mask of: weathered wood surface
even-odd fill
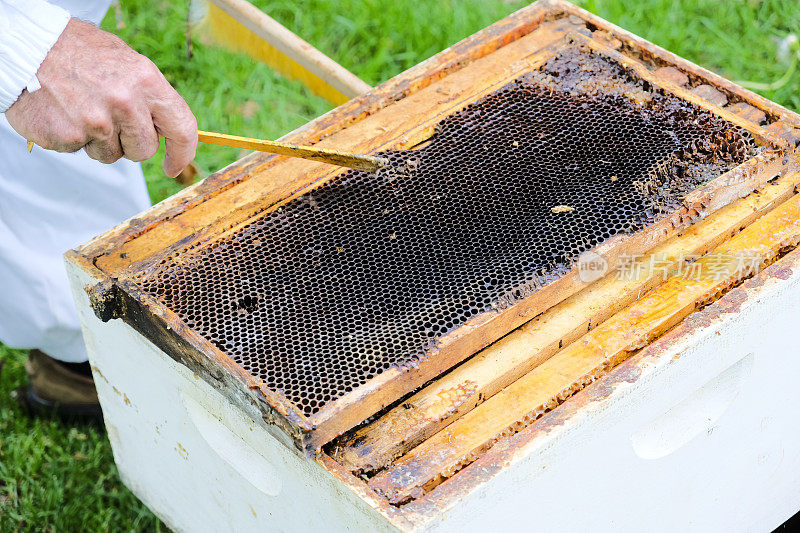
[[[373,422],[359,429],[335,448],[335,458],[353,471],[373,471],[386,467],[390,462],[486,400],[555,353],[664,280],[680,261],[686,261],[705,253],[736,233],[742,228],[791,196],[800,180],[800,172],[774,181],[759,192],[739,200],[636,259],[638,266],[626,276],[614,271],[483,350],[450,372],[439,378]]]
[[[472,461],[499,439],[527,427],[545,412],[551,409],[679,322],[695,309],[713,301],[728,289],[778,257],[782,253],[797,246],[800,241],[800,196],[795,195],[696,262],[691,263],[690,269],[671,275],[665,282],[522,377],[400,458],[392,467],[376,475],[368,484],[393,503],[400,503],[419,496]]]
[[[762,110],[758,109],[751,105],[744,102],[740,102],[727,107],[732,112],[752,122],[759,124],[763,124],[766,120],[766,115]]]

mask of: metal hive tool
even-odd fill
[[[656,91],[621,67],[583,48],[564,50],[541,67],[440,122],[433,142],[415,151],[383,153],[392,163],[376,173],[349,171],[208,246],[180,251],[156,268],[136,275],[141,286],[242,366],[309,416],[392,366],[412,366],[437,343],[437,339],[481,313],[510,305],[567,272],[581,253],[618,234],[634,231],[664,217],[679,206],[683,195],[753,156],[758,150],[750,133],[674,96]]]

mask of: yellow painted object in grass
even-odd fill
[[[358,95],[371,89],[369,85],[254,6],[245,0],[192,0],[190,20],[192,29],[200,32],[212,42],[246,54],[265,63],[289,79],[300,81],[314,93],[336,105],[340,105]]]

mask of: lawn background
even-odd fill
[[[0,346],[0,531],[164,531],[164,526],[120,483],[104,432],[88,426],[69,427],[54,420],[30,420],[20,413],[10,392],[24,383],[24,352]],[[125,0],[104,19],[103,28],[119,35],[134,48],[153,60],[196,112],[199,128],[275,139],[330,109],[325,101],[309,93],[302,85],[284,79],[249,58],[205,46],[195,37],[193,59],[186,58],[185,27],[188,1]],[[382,82],[521,7],[528,2],[500,0],[277,0],[253,2],[265,11],[373,86]],[[795,111],[800,110],[800,73],[785,77],[794,56],[778,59],[779,42],[790,34],[800,35],[800,3],[796,0],[585,0],[578,3],[593,12],[684,57],[736,81],[745,80],[769,84],[784,77],[786,83],[778,88],[757,92]],[[180,189],[161,173],[163,151],[143,165],[152,200],[156,203]],[[196,158],[204,176],[243,155],[234,149],[201,145]]]

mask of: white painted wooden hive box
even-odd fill
[[[799,116],[567,3],[555,0],[533,4],[288,135],[286,141],[387,156],[392,164],[372,174],[262,154],[250,155],[66,255],[115,460],[126,484],[173,529],[186,531],[305,530],[674,529],[774,528],[800,507],[800,431],[794,411],[800,400],[796,329],[800,313],[800,208],[798,160]]]

